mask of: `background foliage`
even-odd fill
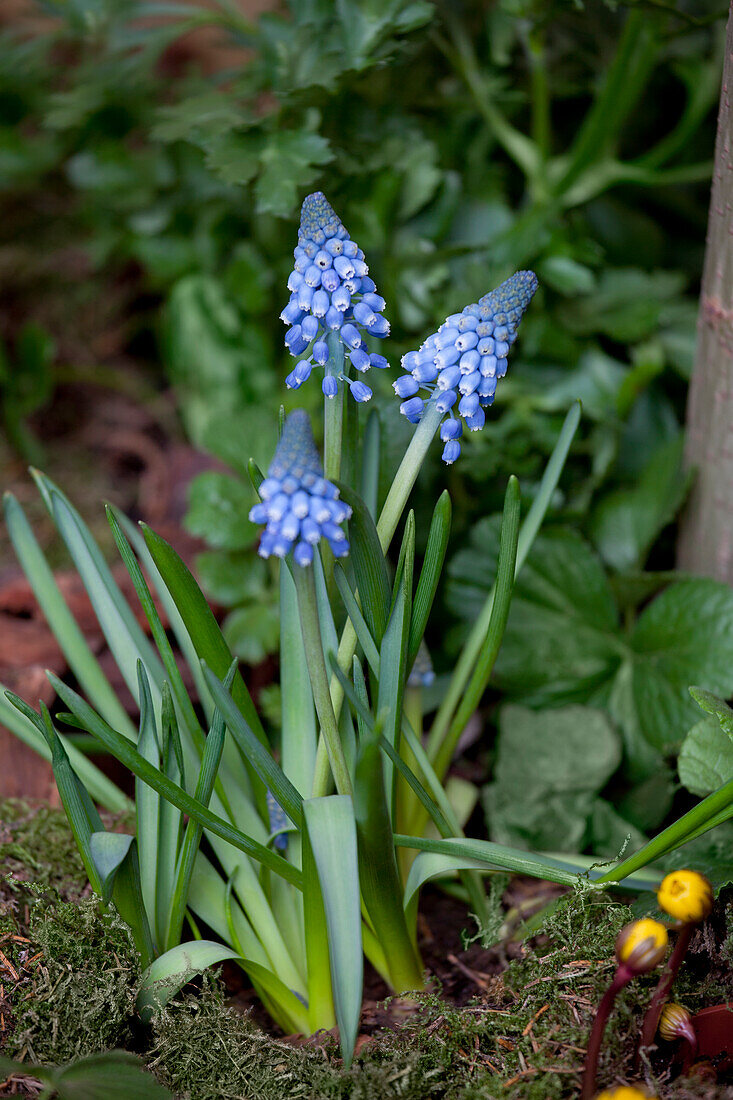
[[[448,474],[436,458],[424,471],[416,506],[420,532],[439,486],[451,489],[459,548],[452,561],[433,659],[439,673],[448,666],[494,571],[498,511],[508,472],[516,472],[529,502],[570,401],[583,399],[584,421],[554,506],[554,526],[539,542],[521,578],[495,680],[506,706],[489,697],[484,720],[498,735],[481,739],[480,769],[492,778],[483,795],[492,837],[530,844],[562,832],[567,847],[613,848],[619,827],[635,835],[658,826],[678,792],[675,758],[687,729],[697,722],[684,746],[679,776],[690,791],[704,794],[730,739],[715,716],[702,721],[686,690],[690,682],[730,695],[731,597],[714,585],[673,577],[673,521],[689,485],[680,470],[680,430],[691,363],[719,84],[723,6],[716,3],[592,5],[500,0],[490,6],[406,0],[294,0],[252,22],[233,1],[46,0],[31,31],[10,25],[0,39],[0,267],[8,276],[0,302],[5,349],[0,356],[0,396],[8,436],[34,461],[38,447],[26,420],[61,380],[98,363],[74,327],[86,312],[102,327],[125,318],[121,355],[142,360],[158,385],[158,361],[177,392],[183,423],[192,442],[222,459],[233,472],[204,474],[193,484],[186,526],[209,541],[198,567],[210,595],[231,609],[225,631],[237,655],[254,665],[277,647],[277,593],[270,571],[254,554],[255,532],[247,520],[246,461],[268,462],[288,364],[279,323],[300,201],[307,191],[322,188],[367,256],[392,322],[391,357],[415,347],[444,317],[524,265],[536,268],[541,284],[493,417]],[[568,783],[562,767],[532,794],[538,813],[513,822],[511,755],[539,743],[580,744],[595,723],[606,752]],[[393,469],[407,432],[394,404],[384,414],[385,477]],[[304,387],[296,401],[318,401],[316,387]]]

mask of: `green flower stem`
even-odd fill
[[[464,645],[453,673],[448,689],[434,721],[428,740],[428,751],[431,761],[435,761],[436,756],[448,733],[456,710],[467,686],[469,679],[484,646],[492,617],[495,593],[493,588],[485,602]],[[563,468],[569,449],[580,419],[580,405],[577,401],[570,409],[566,417],[557,443],[545,470],[539,491],[521,526],[516,553],[515,576],[519,573],[526,559],[543,520]]]
[[[322,736],[318,756],[322,758],[321,745],[324,740],[329,763],[339,795],[352,795],[351,782],[339,735],[338,724],[332,701],[324,656],[318,613],[314,574],[312,566],[302,567],[296,565],[293,570],[306,659],[316,709],[321,727]],[[320,797],[328,792],[329,772],[317,761],[316,775],[314,780],[313,797]]]
[[[516,572],[516,563],[520,507],[519,485],[516,477],[512,476],[507,489],[503,517],[498,565],[488,629],[472,675],[445,736],[435,747],[434,767],[439,779],[444,779],[460,736],[479,702],[488,684],[503,638],[508,617]]]
[[[327,338],[330,356],[326,366],[326,373],[338,379],[338,392],[334,398],[324,397],[324,474],[327,480],[338,481],[341,475],[342,449],[342,442],[344,419],[345,383],[339,380],[339,376],[344,372],[344,348],[338,333],[330,332]]]
[[[431,400],[427,405],[423,416],[406,451],[389,492],[377,524],[377,531],[382,549],[386,554],[426,454],[443,418]],[[339,667],[345,675],[350,676],[353,658],[357,647],[357,637],[351,621],[347,620],[339,645],[337,657]],[[330,689],[334,712],[338,718],[343,703],[344,693],[338,678],[334,675],[331,680]]]
[[[403,458],[388,494],[377,524],[377,530],[383,552],[387,552],[394,534],[431,443],[444,417],[435,407],[435,401],[431,399],[426,406],[422,418],[417,427]]]

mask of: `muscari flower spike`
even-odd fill
[[[252,522],[266,525],[260,539],[259,554],[263,557],[275,556],[283,558],[292,550],[295,562],[303,568],[313,561],[314,547],[322,537],[326,539],[335,557],[343,557],[349,552],[349,544],[340,525],[351,516],[351,508],[340,500],[337,487],[324,478],[320,459],[315,446],[308,414],[303,410],[296,410],[288,416],[267,476],[259,486],[261,501],[250,510],[249,517]]]
[[[326,338],[330,332],[337,332],[352,366],[361,374],[371,367],[383,369],[389,365],[383,356],[370,352],[364,339],[365,333],[382,339],[389,334],[389,322],[381,315],[386,304],[369,275],[363,252],[351,238],[323,194],[316,191],[303,201],[294,266],[288,280],[290,299],[280,317],[289,326],[284,341],[292,356],[297,358],[307,353],[307,358],[301,358],[286,379],[287,387],[297,389],[308,379],[314,366],[324,367],[329,359],[329,349]],[[371,399],[372,391],[364,382],[343,377],[357,403]],[[323,395],[333,399],[338,391],[338,378],[327,372],[322,383]]]
[[[460,456],[463,422],[472,432],[484,428],[485,409],[493,403],[498,379],[506,374],[508,353],[517,336],[519,324],[538,286],[537,276],[531,271],[525,270],[516,273],[498,287],[481,298],[478,303],[466,306],[461,313],[450,315],[435,333],[426,340],[418,351],[411,351],[402,358],[402,367],[407,373],[392,384],[396,394],[403,399],[400,410],[411,423],[419,423],[429,398],[435,399],[437,410],[446,414],[439,431],[445,446],[441,457],[449,465]],[[427,399],[419,395],[421,391],[427,391]]]

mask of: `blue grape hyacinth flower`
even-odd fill
[[[339,489],[325,478],[319,456],[315,446],[309,416],[304,410],[295,410],[288,417],[266,477],[258,488],[262,500],[251,508],[249,517],[252,522],[265,525],[258,551],[261,557],[274,556],[284,558],[292,549],[295,562],[304,567],[312,563],[315,546],[322,537],[326,539],[335,557],[348,555],[349,545],[341,524],[351,516],[351,508],[339,499]]]
[[[382,315],[386,301],[377,294],[375,284],[369,276],[363,252],[352,239],[321,191],[306,197],[302,205],[298,244],[294,252],[295,264],[288,280],[290,299],[280,317],[289,326],[284,341],[292,356],[301,358],[286,379],[287,387],[297,389],[308,379],[314,367],[325,367],[329,360],[330,351],[327,339],[330,333],[336,333],[352,366],[362,374],[372,367],[383,369],[389,365],[383,356],[370,352],[363,336],[386,337],[391,329],[388,322]],[[372,391],[364,382],[345,379],[356,402],[366,402],[372,397]],[[323,395],[333,399],[338,391],[337,379],[327,371],[322,383]]]
[[[519,324],[538,286],[537,276],[531,271],[525,270],[516,273],[498,287],[458,313],[450,315],[435,333],[426,340],[418,351],[411,351],[402,358],[402,369],[407,372],[393,383],[393,388],[402,401],[400,411],[412,424],[420,421],[428,401],[433,401],[437,410],[446,415],[440,427],[440,436],[444,444],[443,459],[448,465],[460,457],[463,423],[473,432],[484,427],[486,408],[493,404],[497,382],[507,371],[507,355],[517,336]]]

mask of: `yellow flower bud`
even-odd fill
[[[658,1100],[658,1098],[652,1096],[644,1090],[633,1086],[618,1086],[598,1093],[595,1100]]]
[[[652,970],[663,960],[668,944],[667,930],[661,923],[650,918],[644,918],[630,923],[622,928],[616,940],[616,955],[618,962],[638,975]]]
[[[706,877],[695,871],[687,869],[682,869],[670,873],[664,878],[657,891],[657,897],[660,907],[671,916],[685,923],[696,923],[702,921],[710,914],[713,904],[713,894],[711,885]]]
[[[661,1013],[658,1028],[659,1036],[668,1041],[673,1041],[680,1038],[684,1038],[694,1043],[696,1039],[691,1013],[682,1005],[670,1002],[663,1009]]]

